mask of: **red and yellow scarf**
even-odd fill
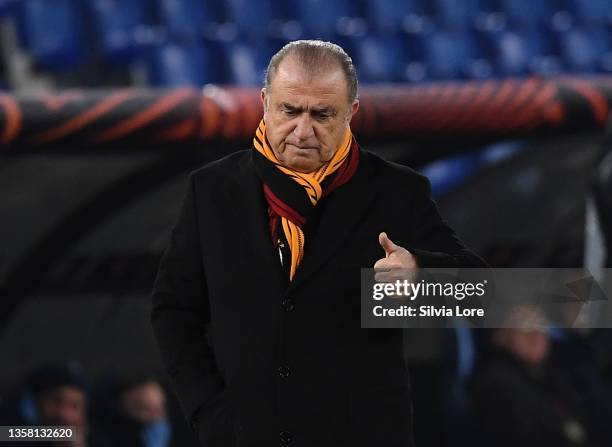
[[[356,171],[359,160],[359,152],[357,144],[348,126],[340,146],[331,160],[313,172],[303,173],[288,168],[282,165],[274,153],[266,136],[266,127],[263,119],[259,125],[253,140],[254,148],[254,160],[257,172],[263,184],[264,194],[268,204],[268,211],[273,244],[277,248],[287,243],[290,253],[291,263],[286,263],[290,281],[292,281],[304,255],[305,239],[304,228],[320,200],[337,188],[349,181]],[[280,226],[282,233],[277,230]]]

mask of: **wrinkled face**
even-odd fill
[[[310,172],[316,170],[331,159],[342,142],[347,127],[353,115],[358,110],[358,100],[349,105],[346,79],[340,67],[334,68],[311,79],[289,54],[281,61],[269,87],[269,91],[262,89],[262,97],[267,136],[273,151],[281,163],[288,168],[302,172]]]

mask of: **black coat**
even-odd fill
[[[413,427],[408,373],[403,360],[401,329],[360,329],[360,268],[370,267],[385,254],[378,242],[378,234],[385,230],[393,242],[413,251],[422,267],[453,266],[482,266],[484,262],[465,247],[441,218],[431,197],[429,180],[408,168],[385,161],[372,153],[361,151],[359,168],[352,179],[317,205],[319,219],[307,229],[305,255],[292,284],[285,278],[269,232],[267,209],[261,183],[254,170],[251,151],[241,151],[192,172],[181,213],[160,264],[153,292],[152,324],[160,349],[183,410],[206,445],[215,446],[411,446]]]

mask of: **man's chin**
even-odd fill
[[[319,168],[322,164],[318,157],[311,157],[315,154],[293,154],[285,161],[287,162],[282,164],[293,170],[304,173],[308,173],[314,171]]]

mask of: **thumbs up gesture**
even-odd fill
[[[392,282],[399,279],[405,279],[412,280],[415,276],[418,266],[416,258],[406,249],[396,244],[389,238],[385,232],[379,233],[379,242],[385,253],[385,257],[378,260],[373,266],[376,272],[375,279],[378,282]]]

